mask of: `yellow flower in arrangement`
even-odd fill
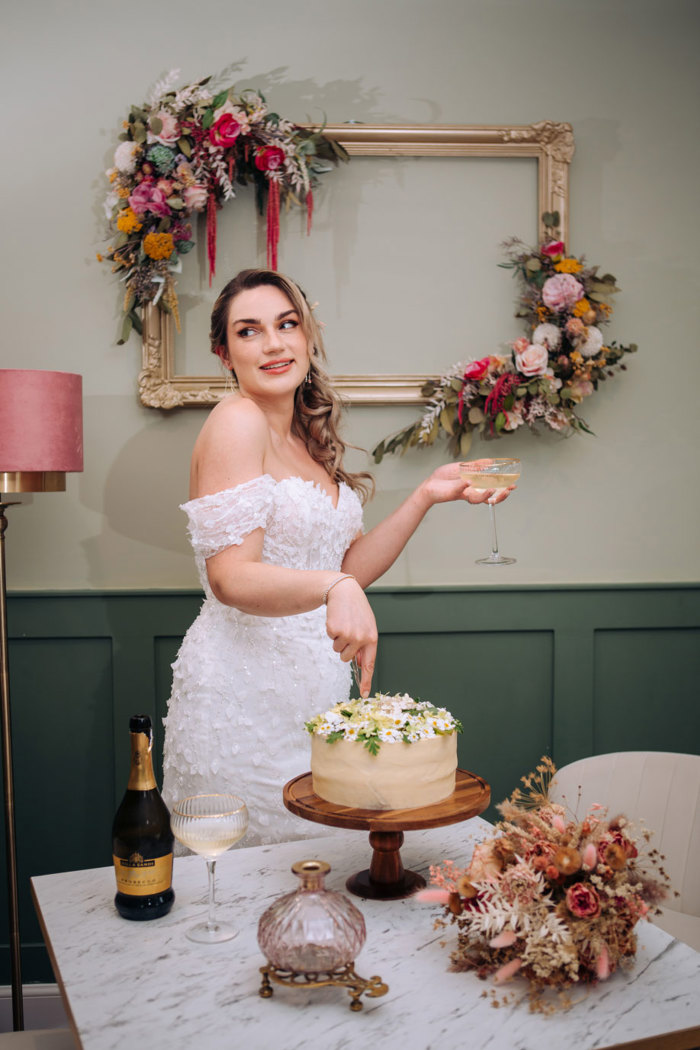
[[[571,362],[575,365],[582,365],[584,358],[578,350],[572,350],[569,355]]]
[[[561,273],[577,274],[583,270],[583,265],[576,258],[568,257],[569,258],[564,258],[555,264],[554,269]]]
[[[131,208],[128,207],[120,212],[117,218],[117,228],[121,231],[128,234],[141,229],[142,225],[138,218]]]
[[[124,187],[117,187],[116,193],[119,198],[125,199],[130,196],[130,192],[128,188]]]
[[[589,312],[592,309],[589,302],[586,298],[582,298],[575,303],[572,312],[574,316],[581,317]]]
[[[167,233],[150,233],[144,239],[143,244],[143,248],[146,255],[155,260],[168,259],[172,254],[174,250],[174,242],[171,234]]]

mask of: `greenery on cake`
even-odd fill
[[[318,715],[305,724],[309,733],[324,736],[329,744],[342,740],[360,741],[374,756],[378,753],[381,743],[413,743],[421,740],[462,731],[462,724],[446,710],[427,702],[418,701],[405,694],[392,695],[377,693],[372,697],[364,699],[355,699],[337,703],[330,709]]]

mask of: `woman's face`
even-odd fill
[[[251,396],[267,397],[292,394],[303,381],[309,369],[309,356],[307,340],[301,325],[301,318],[291,302],[282,290],[273,285],[263,285],[237,294],[230,304],[227,327],[228,361],[234,372],[242,392]]]

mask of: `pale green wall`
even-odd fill
[[[693,0],[376,0],[243,3],[238,0],[106,2],[29,0],[5,11],[0,68],[3,102],[2,367],[59,368],[84,374],[86,470],[63,495],[37,496],[11,511],[7,567],[12,589],[186,587],[196,582],[177,504],[186,496],[189,453],[202,419],[202,412],[161,413],[140,407],[134,390],[140,347],[114,345],[118,311],[117,286],[93,258],[102,240],[102,172],[110,163],[116,132],[130,102],[141,102],[155,78],[178,66],[184,83],[235,65],[226,82],[260,87],[277,110],[299,122],[325,111],[329,121],[516,124],[548,119],[572,122],[577,148],[571,171],[571,247],[615,274],[622,286],[611,335],[641,345],[626,375],[607,384],[586,410],[597,438],[509,437],[496,448],[522,457],[525,473],[520,491],[500,513],[503,548],[520,558],[512,569],[484,569],[471,564],[489,543],[485,510],[460,507],[437,508],[384,582],[391,584],[677,581],[698,579],[696,434],[698,375],[698,32],[700,5]],[[497,348],[483,344],[481,320],[468,293],[485,267],[467,245],[445,245],[447,257],[459,257],[465,307],[446,314],[435,292],[407,295],[406,310],[391,307],[388,323],[380,281],[374,302],[344,303],[341,325],[383,326],[406,352],[405,371],[437,370],[462,356],[480,356]],[[380,495],[367,513],[369,522],[392,507],[445,453],[441,451],[383,463],[377,474]],[[366,447],[415,416],[411,407],[351,411],[348,437]],[[353,229],[335,231],[333,263],[336,278],[357,248]],[[503,315],[490,320],[495,341],[514,337],[508,285]],[[417,354],[408,333],[427,319],[435,341]],[[495,288],[511,279],[489,259]],[[507,233],[494,213],[494,248]],[[446,295],[454,306],[454,273]],[[313,297],[313,274],[304,277]]]

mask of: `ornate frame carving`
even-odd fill
[[[531,125],[507,126],[417,125],[410,126],[357,124],[325,126],[324,132],[343,146],[350,155],[379,156],[533,157],[538,160],[538,212],[540,234],[544,232],[541,217],[544,212],[559,211],[563,239],[568,241],[568,171],[575,147],[571,124],[542,121]],[[140,399],[145,406],[159,408],[212,406],[224,396],[224,377],[174,375],[174,327],[171,319],[157,308],[149,307],[144,315],[142,368],[138,378]],[[389,374],[335,375],[334,382],[339,393],[352,404],[418,404],[424,401],[420,390],[426,376]]]

